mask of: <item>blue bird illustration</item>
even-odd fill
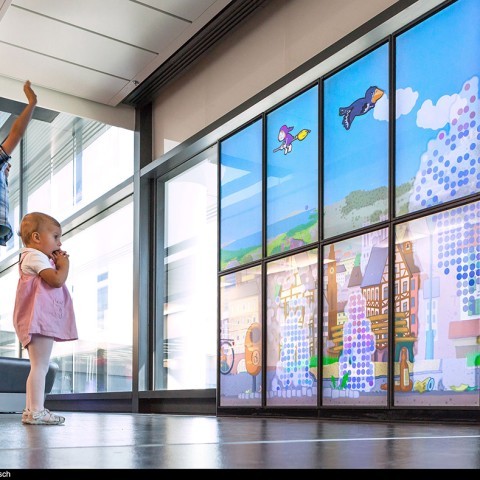
[[[375,86],[370,86],[367,90],[364,97],[362,97],[356,100],[348,107],[339,107],[339,115],[343,117],[342,123],[346,130],[349,130],[353,121],[356,116],[363,115],[375,107],[376,102],[384,95],[384,91]]]

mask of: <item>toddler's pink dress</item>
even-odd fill
[[[54,338],[55,341],[69,341],[78,339],[73,303],[68,288],[64,285],[58,288],[51,287],[38,275],[27,274],[23,272],[21,266],[25,253],[20,257],[19,268],[20,277],[18,282],[13,317],[14,329],[24,349],[31,340],[31,334],[37,334]],[[53,269],[55,269],[54,261],[50,260]]]

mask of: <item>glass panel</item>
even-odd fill
[[[318,263],[318,249],[285,258],[267,264],[266,318],[267,338],[267,406],[317,406],[317,364],[317,350],[318,336],[317,323]]]
[[[21,355],[19,351],[20,346],[13,324],[13,313],[15,301],[17,283],[19,278],[18,267],[18,263],[0,274],[0,290],[1,294],[0,309],[0,357],[12,357],[17,358]]]
[[[126,205],[65,240],[62,247],[70,254],[70,268],[67,284],[72,294],[79,336],[77,342],[55,342],[51,360],[59,364],[60,369],[56,377],[52,393],[73,393],[131,391],[132,386],[133,276],[133,205],[131,201]]]
[[[398,319],[395,324],[395,389],[394,404],[400,406],[436,406],[441,407],[480,406],[480,345],[478,341],[480,332],[480,203],[477,202],[398,225],[395,234],[397,249],[405,259],[401,277],[415,279],[414,288],[407,294],[403,294],[396,299],[395,312]]]
[[[201,154],[191,167],[169,180],[165,182],[165,194],[163,202],[165,210],[164,234],[165,242],[164,252],[165,265],[164,278],[165,290],[163,328],[159,326],[161,345],[157,345],[157,352],[163,352],[163,368],[159,367],[156,372],[156,389],[199,389],[216,387],[217,347],[217,195],[217,160],[216,155]]]
[[[387,404],[388,360],[388,228],[332,244],[324,247],[324,292],[323,375],[323,405],[356,405],[383,406]]]
[[[220,143],[220,205],[221,210],[220,229],[220,270],[227,268],[245,264],[261,258],[262,249],[262,121],[258,121]]]
[[[313,87],[267,115],[267,255],[283,252],[318,241],[318,87]]]
[[[413,212],[478,192],[480,185],[479,175],[480,131],[479,117],[480,105],[478,84],[480,73],[480,30],[477,25],[480,14],[480,3],[476,0],[460,0],[423,22],[399,36],[396,41],[396,180],[396,215]]]
[[[57,218],[60,222],[122,182],[133,174],[133,132],[65,114],[58,114],[51,122],[35,121],[30,122],[26,144],[25,184],[28,196],[27,211],[45,211]]]
[[[223,276],[220,280],[221,309],[220,330],[220,353],[219,357],[220,383],[220,406],[261,406],[262,368],[262,348],[261,313],[262,289],[261,266],[249,269]]]
[[[388,219],[388,158],[389,110],[388,103],[389,67],[388,44],[385,44],[324,81],[324,238],[350,231]]]

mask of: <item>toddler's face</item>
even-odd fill
[[[52,253],[60,248],[62,244],[61,239],[62,232],[61,228],[53,224],[47,224],[39,233],[40,242],[38,246],[39,249],[48,256],[50,257]]]

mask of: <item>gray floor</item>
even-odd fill
[[[294,469],[480,469],[480,425],[420,423],[355,422],[311,419],[250,418],[203,416],[183,416],[152,414],[118,414],[65,412],[66,422],[63,426],[43,426],[21,425],[21,414],[0,414],[0,473],[6,478],[5,472],[12,470],[11,479],[17,469]]]

